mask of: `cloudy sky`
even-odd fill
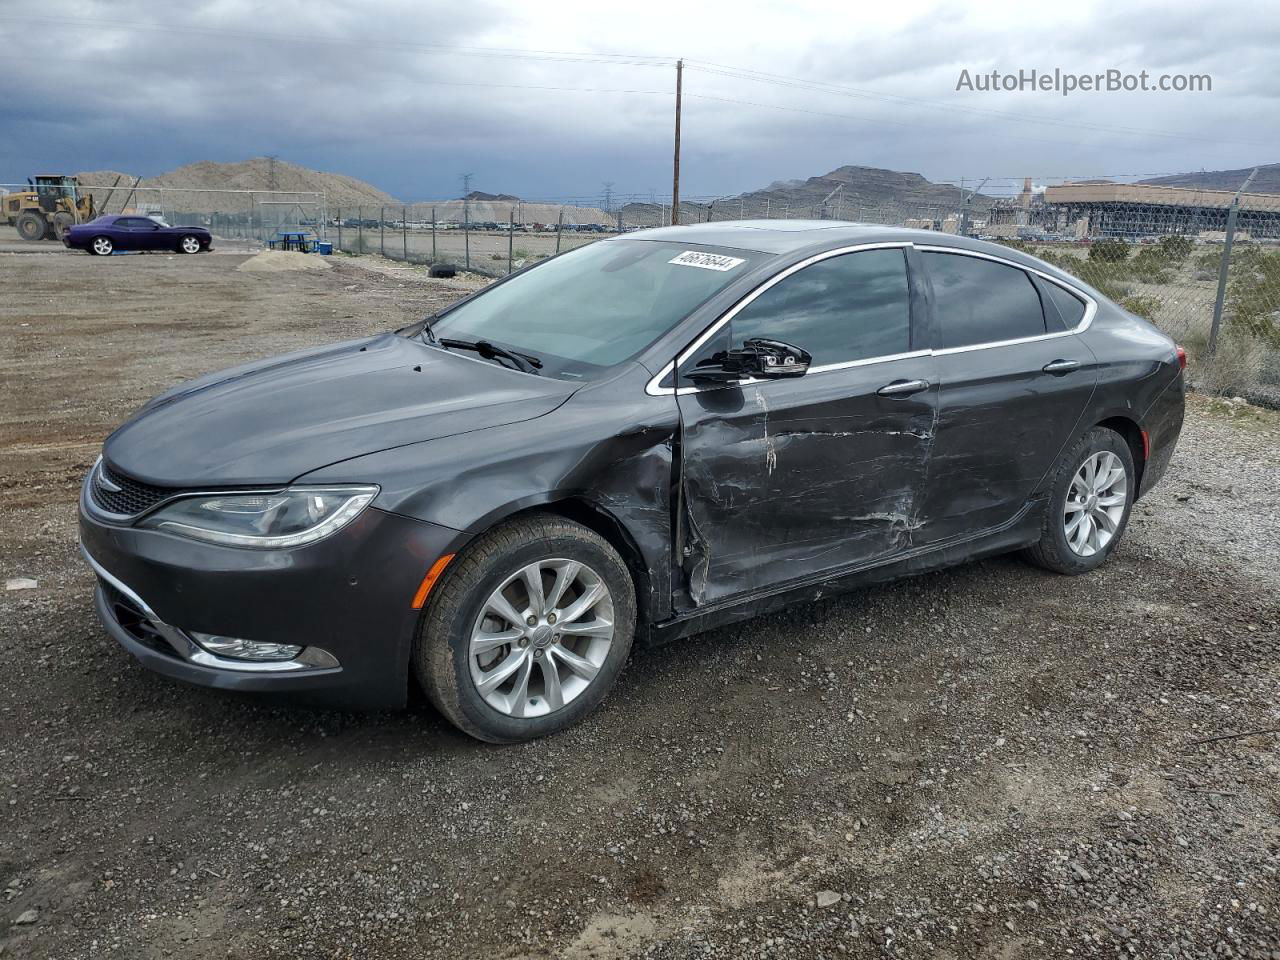
[[[682,193],[686,196],[726,195],[851,164],[915,171],[935,180],[1085,177],[1231,168],[1279,160],[1280,5],[1234,1],[1211,9],[1199,0],[1152,3],[846,2],[729,3],[471,0],[466,3],[218,0],[177,4],[131,0],[0,0],[0,182],[20,181],[33,172],[112,169],[150,176],[196,160],[235,161],[265,154],[366,180],[404,200],[457,197],[462,173],[473,173],[472,188],[536,198],[599,198],[607,181],[616,195],[670,195],[674,58],[686,58]],[[956,89],[960,75],[1056,68],[1079,75],[1107,71],[1211,75],[1212,92],[981,92]]]

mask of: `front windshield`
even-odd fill
[[[582,378],[635,356],[723,288],[766,257],[756,252],[641,240],[600,241],[552,259],[489,290],[451,310],[432,324],[436,337],[485,341],[540,358],[548,374]]]

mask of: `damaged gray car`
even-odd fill
[[[401,707],[415,681],[455,725],[481,739],[507,743],[549,734],[579,720],[607,696],[634,641],[658,643],[819,595],[1011,550],[1063,575],[1092,571],[1117,548],[1134,502],[1165,473],[1183,421],[1185,355],[1166,335],[1057,268],[1011,249],[943,234],[828,222],[760,221],[657,229],[593,243],[516,274],[405,330],[250,364],[184,384],[153,400],[110,436],[81,493],[81,548],[98,578],[97,611],[108,631],[147,667],[184,681],[232,690],[287,694],[347,707]]]

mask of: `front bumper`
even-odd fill
[[[160,532],[102,522],[87,511],[82,493],[80,512],[81,549],[98,580],[94,603],[107,632],[147,668],[192,684],[231,690],[281,693],[340,708],[377,709],[403,707],[407,697],[409,661],[419,616],[411,601],[426,572],[440,555],[457,550],[466,534],[370,508],[345,528],[316,543],[290,550],[259,551],[204,544]],[[308,647],[295,660],[267,662],[239,661],[210,654],[191,639],[190,631]]]

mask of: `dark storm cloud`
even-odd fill
[[[852,163],[917,171],[935,179],[1152,173],[1243,165],[1277,159],[1273,106],[1277,91],[1272,52],[1280,41],[1280,19],[1269,7],[1209,14],[1201,4],[1136,7],[1104,4],[1038,11],[1025,4],[903,4],[901,11],[854,5],[792,5],[785,8],[670,4],[683,28],[674,36],[661,9],[570,1],[535,7],[495,1],[465,4],[284,2],[268,6],[235,0],[178,7],[134,0],[0,5],[0,36],[23,38],[23,53],[0,64],[0,180],[17,180],[39,170],[117,169],[149,175],[198,160],[230,161],[265,154],[360,177],[407,199],[457,195],[459,173],[475,173],[473,187],[536,196],[597,196],[606,179],[620,192],[669,192],[672,78],[670,68],[446,53],[441,48],[511,48],[681,56],[835,83],[882,95],[932,100],[943,108],[753,82],[692,68],[686,73],[685,193],[727,194]],[[1215,91],[1200,95],[956,93],[959,71],[1032,68],[1086,72],[1108,69],[1211,73]],[[1201,139],[1178,139],[1068,126],[1062,122],[1188,133]],[[1048,125],[993,115],[1000,112],[1058,120]]]

